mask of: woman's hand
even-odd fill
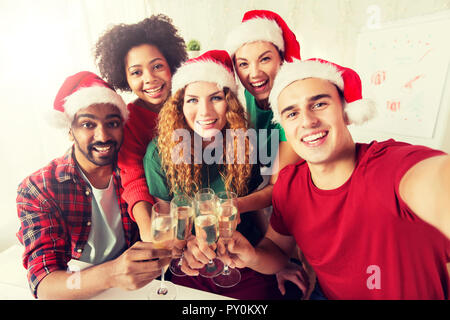
[[[175,239],[174,244],[172,250],[172,258],[179,258],[181,257],[188,241],[184,240]]]
[[[183,263],[181,268],[183,272],[190,276],[197,276],[199,273],[198,269],[200,269],[209,262],[209,260],[216,258],[216,254],[214,250],[216,249],[216,244],[208,246],[206,242],[200,241],[197,240],[196,236],[192,235],[187,239],[187,244],[184,253],[183,258],[186,263]]]

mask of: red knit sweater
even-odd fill
[[[118,165],[121,170],[121,179],[124,190],[122,196],[128,205],[128,211],[132,219],[135,220],[132,211],[135,204],[140,201],[146,201],[154,204],[154,199],[149,193],[143,166],[143,158],[146,152],[147,146],[155,135],[158,114],[133,103],[129,103],[127,107],[129,111],[129,117],[124,127],[124,139],[118,157]]]

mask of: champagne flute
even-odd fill
[[[202,188],[195,195],[195,207],[196,211],[195,224],[195,231],[197,240],[201,243],[205,243],[208,245],[212,245],[218,241],[218,222],[217,215],[215,194],[213,190],[209,188]],[[200,275],[207,278],[211,278],[221,273],[223,269],[223,262],[216,258],[209,261],[203,268],[198,271]]]
[[[171,208],[174,212],[174,215],[177,219],[177,224],[176,241],[183,241],[187,239],[191,234],[192,230],[194,217],[193,200],[189,196],[185,195],[176,195],[172,200],[170,204]],[[170,271],[176,276],[184,276],[186,275],[181,269],[183,258],[183,253],[181,253],[181,257],[172,260],[169,266]]]
[[[228,244],[231,240],[234,232],[237,226],[237,220],[238,211],[236,202],[237,196],[234,192],[223,191],[225,192],[220,192],[216,195],[217,201],[219,225],[219,232],[221,240],[223,241],[226,249]],[[239,270],[232,268],[225,264],[223,272],[219,275],[213,278],[213,281],[218,287],[229,288],[234,286],[241,281],[241,274]]]
[[[156,249],[165,249],[172,250],[174,240],[175,240],[177,221],[170,207],[169,203],[160,201],[153,205],[151,216],[151,241]],[[150,283],[150,288],[149,299],[152,300],[173,300],[176,296],[176,286],[169,282],[165,282],[164,278],[165,270],[167,269],[168,265],[161,268],[161,279],[159,287],[155,281]]]

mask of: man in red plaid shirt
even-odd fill
[[[127,110],[124,101],[108,84],[91,72],[80,72],[66,79],[58,93],[54,105],[54,114],[55,124],[66,127],[69,131],[69,137],[74,143],[71,149],[63,156],[52,161],[45,167],[27,177],[18,187],[17,206],[21,226],[17,234],[20,241],[24,246],[23,264],[27,270],[30,287],[35,297],[55,299],[84,299],[89,298],[111,287],[119,287],[130,290],[140,288],[158,276],[163,265],[167,265],[170,259],[170,251],[153,249],[151,243],[135,242],[137,235],[137,227],[127,214],[126,204],[121,198],[121,184],[116,165],[117,153],[122,143],[124,122],[127,118]],[[81,271],[79,275],[79,286],[75,289],[70,284],[71,273],[66,272],[71,258],[95,265]]]

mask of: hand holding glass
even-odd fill
[[[173,245],[176,233],[177,220],[170,208],[169,202],[158,202],[152,206],[151,223],[151,241],[156,249],[167,249],[172,250]],[[171,283],[164,282],[164,273],[167,266],[163,266],[161,272],[161,280],[159,288],[155,288],[155,282],[150,283],[150,290],[149,299],[153,300],[164,299],[175,299],[176,293],[176,287]]]
[[[195,196],[195,205],[196,211],[195,226],[196,238],[199,243],[205,243],[210,246],[216,243],[218,238],[218,224],[216,202],[214,191],[209,188],[205,188],[198,191]],[[218,259],[212,259],[203,268],[199,270],[199,274],[204,277],[211,278],[221,273],[223,269],[223,263]]]
[[[227,243],[231,241],[233,234],[236,229],[238,220],[237,197],[236,193],[224,191],[219,193],[216,195],[218,212],[219,228],[219,234],[221,239],[224,243],[226,250],[227,248]],[[241,273],[236,269],[229,268],[229,266],[225,264],[223,272],[219,275],[213,278],[213,281],[218,287],[229,288],[234,286],[241,281]]]
[[[191,235],[193,225],[194,215],[193,201],[189,196],[185,195],[178,195],[173,198],[170,204],[172,210],[174,215],[177,219],[177,224],[176,241],[183,242]],[[174,276],[184,276],[186,275],[181,269],[183,258],[183,253],[181,253],[181,257],[173,259],[170,264],[169,268]]]

